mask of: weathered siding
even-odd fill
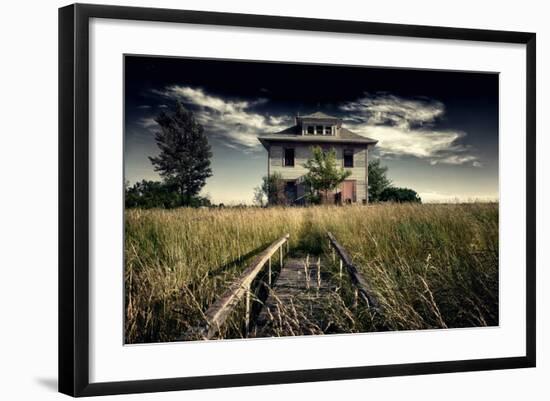
[[[282,144],[278,145],[271,145],[269,152],[269,174],[279,173],[283,179],[298,179],[308,173],[303,166],[306,161],[311,157],[311,145],[295,144]],[[344,163],[343,156],[344,149],[353,149],[354,153],[354,168],[348,168],[352,173],[348,180],[356,180],[356,200],[360,203],[367,198],[367,176],[368,154],[367,147],[339,145],[334,146],[336,152],[337,162],[342,168]],[[294,167],[283,167],[284,147],[295,148],[295,163]],[[303,195],[299,187],[299,196]]]
[[[307,169],[302,166],[309,158],[311,156],[311,152],[308,147],[302,145],[295,146],[297,145],[272,145],[270,148],[269,164],[270,162],[270,174],[280,173],[283,179],[297,179],[307,173]],[[287,167],[283,166],[283,158],[284,154],[283,149],[286,147],[291,147],[295,149],[295,163],[294,167]]]
[[[282,150],[282,146],[271,146],[269,152],[269,156],[270,174],[272,174],[282,167],[282,159],[283,155]]]
[[[354,155],[354,168],[346,168],[353,173],[346,179],[351,180],[356,180],[356,200],[360,203],[366,198],[367,190],[366,184],[367,180],[367,149],[363,147],[356,147],[352,148],[343,146],[337,150],[337,157],[340,164],[343,168],[343,154],[344,150],[353,149]]]

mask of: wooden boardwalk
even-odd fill
[[[265,337],[349,332],[349,323],[355,324],[349,308],[345,305],[337,285],[342,286],[344,270],[354,289],[354,300],[351,307],[354,311],[361,300],[368,308],[378,313],[381,309],[368,284],[352,261],[349,255],[330,232],[326,232],[332,254],[332,265],[338,260],[340,270],[335,274],[330,272],[330,262],[322,257],[299,256],[289,252],[289,234],[280,237],[254,258],[238,279],[203,313],[204,321],[198,326],[189,328],[178,340],[223,338],[223,329],[237,306],[244,301],[245,307],[243,335],[247,337]],[[273,273],[272,259],[277,252],[279,254],[278,263],[280,270],[278,274]]]
[[[269,291],[268,296],[251,332],[250,336],[264,337],[269,336],[278,336],[282,333],[298,335],[309,334],[319,334],[325,332],[330,322],[327,317],[327,303],[334,294],[336,288],[331,279],[331,275],[327,272],[324,260],[319,258],[299,257],[291,257],[286,260],[273,286]]]

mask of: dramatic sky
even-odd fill
[[[215,203],[251,203],[254,189],[267,172],[267,153],[256,138],[258,134],[278,131],[292,125],[296,114],[306,114],[319,111],[342,118],[344,126],[356,133],[379,140],[370,157],[379,158],[388,168],[388,175],[394,185],[407,187],[417,190],[424,202],[484,200],[498,200],[498,74],[338,66],[152,57],[125,56],[125,179],[131,183],[144,179],[159,180],[147,156],[159,154],[153,134],[159,128],[153,119],[162,111],[171,112],[177,99],[194,112],[204,127],[213,151],[212,166],[213,174],[202,191]]]

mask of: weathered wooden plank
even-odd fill
[[[344,265],[353,284],[358,289],[358,295],[366,302],[369,307],[379,311],[380,307],[378,300],[374,296],[370,287],[364,278],[353,263],[351,258],[343,246],[339,244],[331,232],[327,232],[328,237],[333,248],[335,249]]]
[[[205,312],[206,322],[206,326],[202,328],[203,336],[206,340],[215,336],[223,326],[225,322],[239,301],[246,295],[249,297],[250,285],[264,266],[269,261],[273,254],[287,242],[290,234],[286,234],[272,244],[252,261],[252,262],[242,274],[214,304]],[[247,316],[250,312],[249,298],[247,300]]]
[[[311,334],[310,327],[316,328],[316,334],[321,334],[327,320],[326,302],[330,294],[334,294],[336,287],[330,280],[330,275],[328,271],[323,272],[322,262],[319,258],[312,259],[308,258],[292,258],[286,260],[257,320],[253,335],[260,336],[269,336],[278,335],[274,330],[285,328],[289,321],[293,321],[294,331],[288,328],[285,335]],[[299,315],[300,323],[295,319]],[[300,327],[305,322],[305,327]]]

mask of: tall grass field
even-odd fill
[[[184,208],[168,210],[127,209],[125,216],[125,343],[163,342],[174,341],[204,321],[204,313],[242,272],[258,253],[286,233],[290,234],[290,253],[297,255],[318,255],[332,262],[326,232],[330,230],[350,255],[381,305],[383,313],[374,315],[366,306],[353,306],[350,286],[346,284],[334,297],[339,306],[330,309],[339,332],[357,332],[391,330],[411,330],[489,326],[498,325],[499,208],[497,203],[472,203],[468,204],[386,204],[363,206],[319,206],[304,208],[295,207],[202,209]],[[238,307],[220,338],[240,338],[248,335],[243,330],[243,313]],[[336,273],[338,266],[329,263],[329,269]],[[294,330],[292,334],[311,334]],[[278,335],[289,335],[282,330]]]

